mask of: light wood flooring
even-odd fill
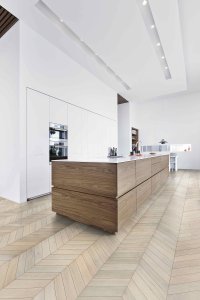
[[[200,171],[180,171],[170,175],[166,184],[154,194],[149,199],[136,214],[130,218],[118,234],[111,235],[97,229],[74,222],[68,219],[57,215],[51,211],[51,197],[44,197],[21,205],[15,204],[7,200],[0,198],[0,299],[53,300],[76,300],[141,300],[146,299],[155,300],[164,299],[171,300],[200,299]]]

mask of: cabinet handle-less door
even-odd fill
[[[28,89],[27,92],[27,198],[36,197],[50,192],[49,157],[49,97],[45,95],[35,91]]]
[[[50,102],[50,122],[58,124],[67,125],[68,125],[68,104],[63,101],[50,97],[49,96]]]

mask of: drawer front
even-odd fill
[[[126,221],[135,213],[136,213],[137,206],[136,199],[136,189],[134,189],[132,190],[121,197],[117,199],[118,203],[118,231]]]
[[[53,186],[57,188],[70,190],[80,192],[97,195],[111,197],[117,197],[117,168],[116,164],[108,163],[92,163],[70,162],[52,162],[52,176]]]
[[[66,216],[71,219],[82,223],[95,226],[104,230],[112,233],[117,231],[117,200],[111,198],[94,195],[92,195],[61,189],[53,188],[52,199],[52,210],[57,213],[61,215]]]
[[[152,192],[153,192],[157,191],[161,184],[161,172],[153,176],[151,180],[152,184]]]
[[[161,184],[163,184],[167,181],[169,174],[169,168],[164,168],[166,169],[162,170],[160,174],[161,178]]]
[[[152,165],[152,176],[156,174],[161,171],[161,162],[159,162]]]
[[[145,201],[146,200],[150,197],[151,193],[151,179],[150,179],[146,181],[137,187],[136,192],[137,190],[137,208],[139,208]]]
[[[134,161],[130,161],[132,162],[127,162],[118,164],[117,167],[117,197],[118,197],[124,194],[134,188],[136,184],[136,174],[135,176],[136,168],[136,162]]]
[[[161,157],[159,156],[160,157],[155,157],[151,158],[152,164],[152,165],[157,163],[161,162]]]
[[[136,161],[136,185],[138,185],[151,177],[151,159],[144,159]]]
[[[164,155],[166,156],[162,156],[161,159],[161,169],[165,169],[165,168],[169,167],[169,155]]]

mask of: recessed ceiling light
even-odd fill
[[[139,9],[148,33],[153,47],[163,74],[166,80],[171,79],[172,77],[170,72],[170,68],[168,64],[166,54],[165,56],[164,48],[160,39],[159,33],[157,28],[157,24],[155,22],[153,14],[151,7],[151,0],[136,0]]]
[[[145,6],[147,5],[147,0],[143,0],[142,5]]]
[[[60,19],[60,22],[63,23],[65,21],[62,19]]]

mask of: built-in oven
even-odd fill
[[[49,128],[49,157],[50,161],[54,160],[63,159],[67,159],[68,157],[68,127],[65,125],[50,123]]]

